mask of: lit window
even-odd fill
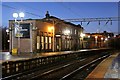
[[[46,38],[45,36],[45,49],[48,49],[48,41],[47,43],[48,39],[47,36]]]
[[[52,48],[51,46],[53,45],[49,44],[49,49],[53,49]]]
[[[75,35],[77,31],[76,30],[75,28]]]
[[[70,32],[71,32],[72,35],[72,28]]]
[[[42,49],[44,49],[44,37],[42,35],[41,38]]]
[[[43,44],[44,41],[44,37],[42,35],[41,37],[41,41]]]
[[[67,41],[67,48],[69,48],[69,43],[70,43],[68,39]]]
[[[41,37],[37,36],[37,49],[40,49],[40,38]]]
[[[67,40],[65,40],[65,48],[67,48]]]
[[[45,43],[49,43],[46,41],[48,41],[46,36],[45,39]]]
[[[49,37],[49,43],[51,43],[51,37]]]
[[[51,45],[52,47],[51,42],[51,37],[49,37],[49,49],[52,49]]]

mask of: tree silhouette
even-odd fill
[[[113,38],[109,40],[108,44],[110,48],[119,49],[120,49],[120,38]]]

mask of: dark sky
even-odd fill
[[[8,20],[15,19],[12,16],[13,13],[16,12],[24,12],[25,14],[25,19],[29,18],[40,19],[45,17],[46,10],[47,11],[49,11],[50,15],[55,16],[61,19],[67,19],[84,18],[96,18],[113,17],[118,17],[118,3],[116,2],[3,2],[2,5],[2,20],[3,26],[8,26]],[[98,28],[101,32],[105,30],[109,32],[118,32],[118,22],[116,21],[115,23],[114,21],[112,25],[111,25],[108,23],[106,27],[105,24],[107,22],[101,22],[101,25],[98,25],[98,22],[92,22],[88,25],[85,24],[87,23],[83,23],[83,26],[85,30],[85,32],[97,32]],[[80,24],[80,22],[78,22],[74,24]]]

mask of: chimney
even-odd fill
[[[49,11],[47,11],[45,16],[47,17],[45,18],[49,18],[50,16]]]

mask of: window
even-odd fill
[[[37,36],[37,49],[40,49],[40,36]]]
[[[51,44],[51,37],[49,37],[49,49],[52,49]]]
[[[67,48],[69,48],[69,44],[70,44],[69,40],[67,40]]]
[[[42,35],[41,38],[42,49],[44,49],[44,37]]]
[[[48,49],[48,37],[45,37],[45,49]]]
[[[75,28],[75,30],[75,35],[77,32]]]
[[[49,43],[51,43],[51,37],[49,37]]]
[[[72,28],[70,32],[71,32],[72,35]]]
[[[65,50],[67,47],[67,40],[65,38]]]

